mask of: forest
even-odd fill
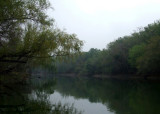
[[[160,76],[160,19],[154,22],[145,27],[139,29],[135,32],[127,36],[120,37],[116,40],[107,44],[105,48],[101,50],[96,48],[91,48],[88,52],[84,52],[83,49],[84,41],[80,40],[76,34],[66,32],[66,30],[61,30],[56,24],[55,19],[50,16],[47,11],[50,10],[54,12],[54,8],[52,7],[51,0],[0,0],[0,114],[11,114],[15,113],[26,114],[76,114],[94,114],[95,110],[101,113],[97,114],[137,114],[135,113],[145,114],[157,114],[160,112],[159,108],[160,82],[159,84]],[[152,78],[153,80],[148,80]]]
[[[151,24],[148,24],[148,26],[141,28],[136,32],[135,32],[128,36],[120,37],[116,40],[108,44],[105,49],[101,50],[92,48],[87,52],[83,52],[79,55],[77,57],[77,55],[73,58],[68,57],[64,57],[64,61],[62,62],[57,62],[57,72],[60,74],[71,74],[73,73],[77,75],[86,76],[92,76],[101,75],[108,76],[106,75],[112,76],[121,75],[134,76],[136,75],[144,77],[151,76],[158,76],[160,73],[160,69],[159,71],[160,65],[160,21],[157,21]]]
[[[0,2],[0,15],[1,13],[0,22],[0,73],[5,73],[19,71],[27,72],[43,71],[47,70],[52,73],[65,74],[72,74],[84,76],[106,75],[125,75],[152,76],[158,76],[160,73],[159,69],[160,65],[160,21],[156,21],[148,26],[141,28],[137,31],[128,36],[120,37],[116,40],[108,44],[105,49],[101,50],[92,48],[87,52],[82,52],[83,41],[79,40],[75,34],[69,34],[55,26],[55,20],[47,15],[46,10],[52,8],[49,1],[45,0],[36,0],[32,1],[26,0],[16,0],[14,1],[10,0],[6,1],[2,0]]]

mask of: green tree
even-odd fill
[[[20,65],[17,63],[26,63],[30,60],[34,58],[41,58],[54,57],[64,55],[68,55],[72,53],[79,52],[81,51],[81,48],[83,44],[83,42],[79,40],[75,34],[68,34],[65,32],[55,27],[54,26],[54,20],[50,18],[46,14],[47,9],[51,8],[50,4],[48,0],[32,0],[34,1],[26,0],[1,0],[0,3],[0,63],[1,61],[0,67],[2,68],[1,71],[8,71],[15,68]]]
[[[149,75],[156,74],[156,75],[160,74],[159,69],[160,65],[159,58],[160,58],[159,51],[158,52],[159,48],[160,25],[160,21],[158,21],[151,24],[147,26],[138,30],[138,32],[135,32],[129,36],[127,36],[121,37],[107,45],[107,48],[102,50],[92,49],[87,52],[83,52],[81,56],[78,56],[73,65],[71,62],[70,66],[74,66],[69,68],[70,73],[76,71],[77,74],[86,75],[104,74],[107,75],[123,75],[130,74],[130,76],[134,74],[138,74]],[[66,68],[62,68],[67,69],[70,64],[66,64]],[[59,70],[63,67],[60,68],[59,66]]]
[[[128,60],[130,64],[133,68],[136,68],[138,60],[138,58],[142,56],[144,52],[146,46],[147,45],[143,43],[143,44],[133,46],[129,51],[129,60]]]
[[[139,72],[140,73],[146,75],[152,74],[155,75],[153,74],[158,75],[160,73],[159,69],[160,65],[160,51],[159,53],[160,47],[160,36],[155,37],[151,38],[145,48],[145,50],[142,56],[139,57],[137,61],[137,68]]]

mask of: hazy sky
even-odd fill
[[[122,37],[126,35],[130,35],[132,33],[140,27],[143,27],[154,22],[155,21],[160,19],[160,0],[50,0],[51,4],[54,9],[54,11],[49,10],[49,15],[54,18],[58,27],[62,29],[66,29],[66,32],[71,33],[76,33],[79,39],[84,41],[85,43],[83,49],[84,51],[88,51],[91,48],[96,48],[101,49],[106,48],[106,45],[110,42],[115,40],[119,37]]]

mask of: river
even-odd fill
[[[17,84],[10,87],[6,87],[1,85],[0,101],[0,112],[8,114],[9,113],[40,114],[48,114],[52,113],[57,114],[64,114],[71,113],[78,114],[76,113],[87,114],[160,114],[160,84],[158,81],[138,80],[121,80],[89,78],[67,77],[56,77],[50,76],[38,77],[34,76],[26,82],[17,86]]]

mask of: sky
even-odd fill
[[[160,0],[49,0],[54,10],[50,10],[47,12],[49,16],[54,18],[57,27],[65,31],[70,34],[75,33],[80,40],[84,41],[83,51],[87,51],[91,48],[104,49],[110,42],[114,41],[120,37],[126,36],[127,35],[131,35],[134,31],[138,31],[138,28],[144,27],[160,19]]]

